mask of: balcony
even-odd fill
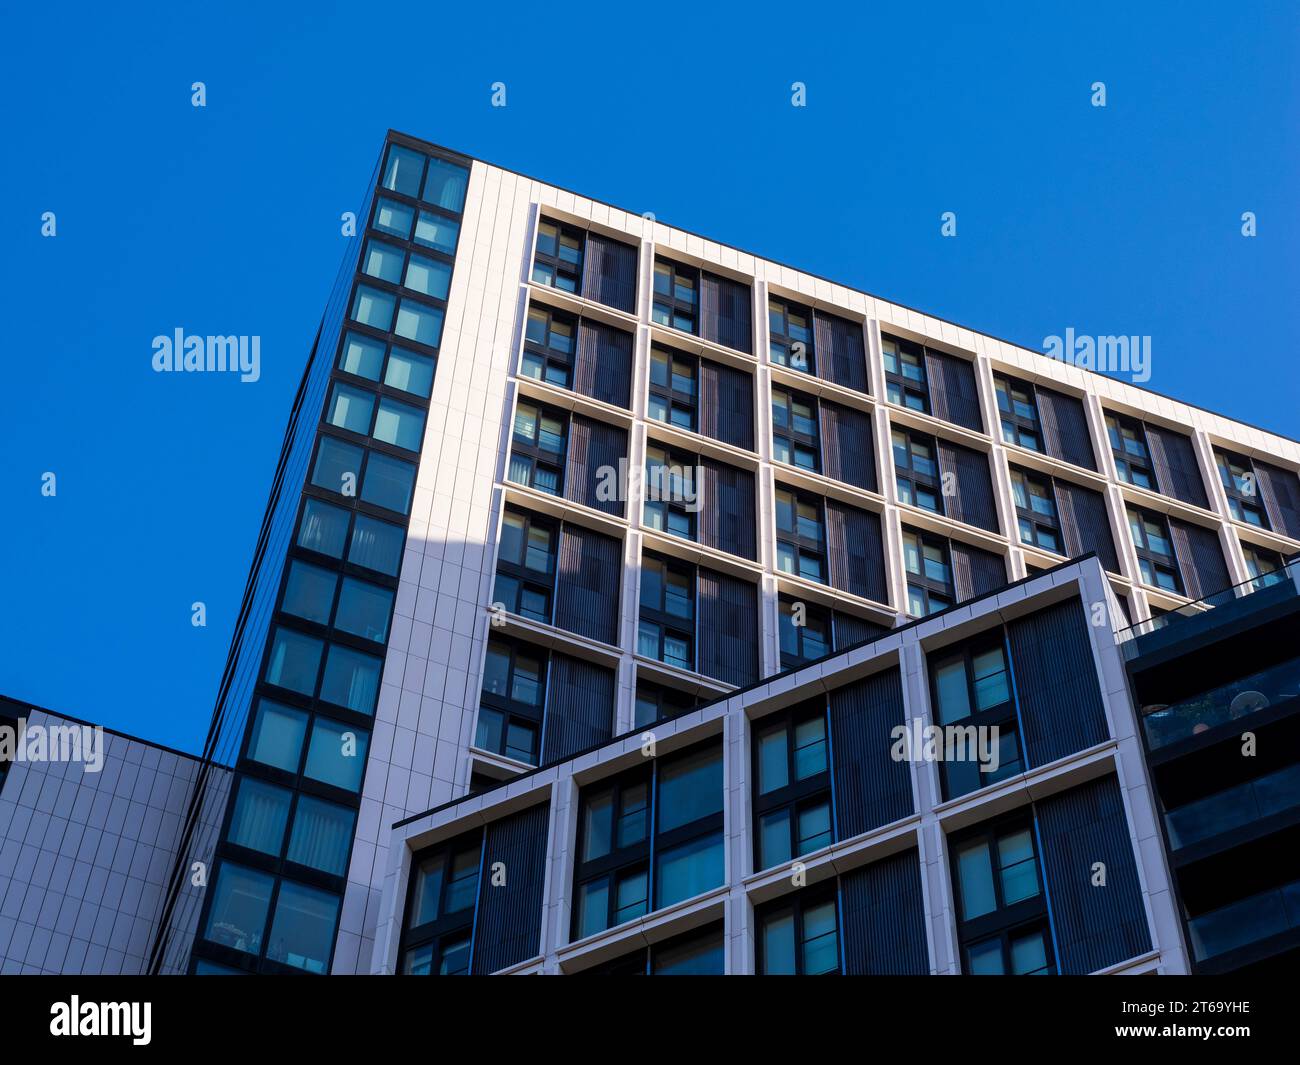
[[[1203,733],[1229,722],[1242,721],[1265,709],[1288,701],[1300,694],[1300,658],[1293,659],[1233,681],[1173,705],[1153,704],[1142,707],[1143,726],[1150,750],[1154,751]]]
[[[1260,820],[1300,809],[1300,763],[1192,802],[1167,813],[1165,819],[1171,850],[1176,853],[1192,845],[1232,833]]]
[[[1257,943],[1275,936],[1300,930],[1300,880],[1281,887],[1240,900],[1192,919],[1188,925],[1195,961],[1202,962]]]

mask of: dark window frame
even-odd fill
[[[948,538],[904,525],[901,530],[904,561],[904,575],[909,594],[908,615],[917,618],[926,617],[955,605],[957,601],[953,575],[950,542]],[[946,577],[942,580],[931,576],[926,570],[927,558],[925,552],[927,548],[941,552]],[[908,538],[916,540],[918,571],[908,569]],[[917,615],[911,613],[911,595],[914,591],[921,597],[925,612]]]
[[[924,344],[882,332],[882,358],[885,374],[887,398],[889,402],[922,413],[931,414],[931,407]],[[904,354],[914,356],[918,377],[910,377],[903,366],[910,365],[904,358]],[[888,348],[891,343],[896,350],[891,353]],[[907,402],[912,398],[917,402]]]
[[[833,610],[822,605],[782,593],[778,598],[778,644],[782,670],[792,669],[830,654],[834,649]],[[825,638],[821,645],[822,649],[819,653],[806,653],[805,648],[807,630],[811,627],[808,622],[814,618],[823,623]],[[787,613],[792,613],[796,604],[802,604],[805,610],[805,624],[795,625],[792,619],[787,621]],[[797,650],[787,652],[787,633],[791,633]]]
[[[571,391],[580,323],[580,317],[531,299],[526,314],[525,337],[520,359],[519,376]],[[556,323],[570,327],[570,343],[567,351],[552,345],[552,335],[564,335],[555,330]],[[542,340],[531,339],[529,334],[534,315],[539,315],[544,322]],[[540,371],[536,373],[529,372],[530,358]]]
[[[1002,373],[994,373],[995,395],[998,410],[1001,438],[1003,442],[1042,454],[1046,451],[1035,389],[1032,384]],[[1024,402],[1031,412],[1027,414],[1017,408],[1018,399],[1015,394],[1018,389],[1024,393]],[[1027,444],[1024,438],[1026,434],[1034,439],[1033,445]]]
[[[768,305],[769,335],[769,358],[774,364],[816,377],[815,324],[813,308],[776,296],[769,296]],[[791,313],[803,316],[806,323],[806,339],[802,339],[790,329]],[[794,355],[793,348],[795,343],[802,343],[804,347],[802,366]]]
[[[1056,498],[1054,479],[1011,465],[1009,471],[1013,500],[1016,510],[1019,542],[1040,550],[1063,556],[1066,554]],[[1038,497],[1046,500],[1051,505],[1051,513],[1047,514],[1033,507],[1034,488],[1039,488]],[[1030,532],[1026,539],[1026,526]],[[1053,542],[1045,542],[1050,537]]]
[[[822,472],[820,433],[821,418],[818,400],[789,388],[773,384],[771,388],[773,459],[804,471],[818,474]],[[811,425],[811,432],[798,429],[798,416],[795,411],[795,404],[801,404],[808,409],[807,418]],[[801,449],[811,456],[811,465],[795,461]],[[786,416],[782,420],[777,412],[781,409],[777,402],[778,395],[784,399]],[[785,458],[781,457],[782,444],[785,449]]]
[[[830,840],[821,847],[837,842],[831,772],[833,758],[828,703],[823,697],[805,702],[750,722],[750,752],[752,819],[752,860],[755,873],[778,867],[797,860],[810,851],[802,851],[799,846],[799,815],[824,804],[827,808]],[[796,743],[797,729],[801,724],[821,720],[825,768],[800,780],[796,778],[798,760]],[[786,784],[765,793],[760,791],[761,740],[782,730],[785,734]],[[788,824],[790,857],[770,862],[761,854],[762,824],[765,817],[789,810]]]
[[[564,497],[566,467],[570,428],[570,419],[568,413],[533,400],[521,398],[517,402],[511,422],[511,442],[509,458],[507,464],[507,481],[560,498]],[[558,420],[561,426],[561,445],[559,451],[552,451],[541,444],[543,418]],[[521,436],[518,430],[518,416],[521,406],[536,410],[536,442],[529,441],[527,437]],[[537,485],[537,471],[539,466],[555,474],[556,487],[553,493]],[[527,463],[529,475],[527,483],[515,480],[512,476],[515,459]]]
[[[680,263],[662,256],[656,256],[652,271],[651,308],[651,323],[656,326],[673,329],[696,336],[700,335],[702,271],[698,268]],[[678,296],[679,280],[690,280],[693,284],[694,297],[689,301]],[[660,266],[667,267],[670,274],[669,291],[665,293],[659,289]],[[690,327],[686,329],[678,323],[681,318],[689,319]]]
[[[1155,492],[1161,492],[1150,455],[1149,443],[1146,436],[1145,425],[1142,421],[1106,410],[1105,421],[1108,439],[1119,479],[1128,484]]]
[[[1271,530],[1269,517],[1258,489],[1258,479],[1251,459],[1216,447],[1214,451],[1216,466],[1226,497],[1230,515],[1234,520],[1264,530]],[[1244,477],[1249,477],[1253,491],[1246,491]],[[1250,514],[1254,515],[1258,520],[1251,520]]]
[[[839,879],[834,877],[828,883],[806,888],[755,907],[755,971],[757,975],[770,975],[767,971],[768,960],[766,956],[766,925],[769,921],[789,915],[793,919],[795,975],[806,975],[805,951],[808,943],[805,937],[805,915],[808,910],[829,903],[833,904],[835,916],[836,968],[816,975],[839,975],[843,973],[843,919],[839,894]]]
[[[674,487],[679,478],[688,476],[698,505],[701,486],[699,457],[648,436],[645,442],[644,484],[642,520],[644,527],[661,534],[697,543],[699,539],[698,510],[691,510],[691,506]],[[668,487],[670,499],[652,499],[649,489],[654,485],[658,494],[662,487]],[[652,466],[651,451],[663,453],[664,461]],[[652,469],[666,470],[665,475],[652,474]],[[682,470],[680,475],[671,471]],[[655,524],[651,516],[660,523]],[[684,527],[686,532],[678,531]]]
[[[586,231],[574,225],[541,215],[539,221],[534,254],[529,276],[533,283],[578,297],[581,293],[583,274],[586,264]],[[552,226],[556,231],[554,253],[542,251],[543,226]],[[577,242],[577,262],[573,263],[563,258],[561,250],[564,246],[563,242],[566,237]],[[552,272],[552,280],[545,280],[538,277],[539,266]],[[560,277],[572,279],[572,288],[554,283]]]
[[[642,575],[639,587],[637,653],[668,665],[694,672],[698,663],[697,628],[698,607],[697,566],[677,559],[651,552],[643,552],[641,569]],[[667,578],[669,574],[686,579],[689,590],[690,615],[687,619],[667,611]],[[663,579],[662,603],[647,606],[644,590],[644,577],[648,561],[662,568]],[[664,645],[669,634],[685,640],[689,653],[689,664],[683,666],[664,658]],[[647,624],[654,626],[657,631],[657,655],[647,655],[641,650],[643,633],[642,627]]]
[[[638,678],[634,694],[633,729],[649,727],[660,721],[668,720],[689,712],[701,704],[697,696],[663,684]],[[654,715],[647,720],[640,716],[640,709],[643,702],[654,704]]]
[[[664,344],[652,343],[648,371],[648,381],[647,420],[691,432],[699,432],[699,395],[700,361],[697,357]],[[675,369],[678,362],[690,369],[691,391],[685,391],[675,387],[678,377]],[[655,356],[663,356],[668,361],[668,383],[656,382],[655,377]],[[657,399],[663,404],[667,418],[661,418],[651,412],[650,401]],[[673,416],[679,412],[685,412],[685,424]]]
[[[1126,509],[1127,522],[1139,564],[1139,583],[1167,594],[1185,595],[1185,585],[1174,547],[1167,517],[1155,511],[1128,505]],[[1165,553],[1150,545],[1149,536],[1145,527],[1148,522],[1159,524],[1163,532],[1162,538],[1169,546],[1169,552]],[[1173,579],[1174,587],[1168,588],[1153,580],[1147,580],[1148,571],[1158,576],[1165,572]]]
[[[477,922],[478,900],[482,882],[486,828],[479,828],[413,855],[406,891],[406,902],[402,917],[398,975],[407,975],[408,960],[414,951],[424,947],[433,948],[429,975],[435,974],[444,959],[444,951],[449,942],[468,936],[470,948],[466,972],[472,971],[472,945]],[[442,862],[444,870],[452,869],[456,856],[469,853],[471,849],[478,853],[478,861],[474,902],[467,908],[448,913],[443,909],[452,881],[444,874],[441,886],[437,918],[418,926],[411,926],[410,921],[414,913],[416,891],[421,881],[419,873],[425,864],[436,859]]]
[[[777,480],[774,484],[774,522],[776,534],[776,572],[829,586],[830,582],[825,501],[822,496],[806,492]],[[800,507],[815,508],[818,533],[816,538],[808,536],[801,530]],[[791,514],[794,528],[782,528],[781,521],[782,504],[779,498],[784,493],[792,498]],[[795,570],[783,569],[781,564],[783,548],[791,553],[797,565]],[[815,560],[818,568],[817,577],[803,571],[805,560]]]
[[[492,593],[492,604],[502,603],[508,613],[549,624],[553,622],[561,527],[561,522],[516,506],[506,505],[502,520],[503,528],[508,515],[524,519],[521,540],[522,557],[518,561],[502,557],[499,538],[497,562]],[[527,565],[530,546],[530,534],[534,527],[546,530],[550,537],[550,545],[547,552],[548,566],[542,574]],[[530,590],[543,597],[546,607],[542,617],[522,612],[521,605],[523,594]],[[513,604],[505,601],[498,593],[498,583],[502,577],[517,583]]]
[[[896,490],[899,502],[933,513],[943,515],[945,511],[942,488],[942,476],[939,466],[937,441],[934,437],[914,432],[902,426],[891,426],[891,451],[894,466]],[[931,456],[929,460],[934,469],[933,475],[917,467],[918,457],[914,450],[919,446],[928,447]],[[930,507],[919,501],[925,496],[931,497],[935,505]],[[905,462],[900,465],[900,436],[902,440],[902,451]]]
[[[506,692],[513,692],[518,659],[522,653],[535,658],[539,664],[538,688],[540,693],[538,703],[532,704],[480,688],[479,703],[473,745],[494,754],[535,766],[539,764],[551,668],[550,651],[515,639],[492,635],[485,650],[485,662],[494,645],[507,649],[509,653],[506,675]],[[484,708],[503,716],[500,751],[481,746],[479,742]],[[531,758],[524,759],[510,753],[509,729],[523,725],[530,729],[532,736]],[[484,681],[488,680],[484,668]]]

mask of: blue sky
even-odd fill
[[[292,15],[268,4],[31,5],[8,12],[0,75],[6,103],[0,227],[7,328],[0,416],[0,693],[196,751],[206,729],[293,392],[342,252],[339,214],[356,206],[387,127],[396,128],[1028,346],[1065,331],[1152,336],[1152,388],[1293,437],[1300,436],[1293,340],[1300,328],[1294,249],[1300,246],[1297,13],[1290,3],[1149,5],[960,4],[730,5],[734,14],[691,5],[679,21],[605,4],[544,10],[536,5],[326,4]],[[254,384],[151,372],[151,338],[174,330],[262,336],[262,379]],[[957,238],[940,237],[942,212],[957,213]],[[807,108],[790,106],[791,82],[807,84]],[[1241,236],[1242,212],[1256,212],[1258,237]],[[206,603],[207,628],[190,625],[192,602]],[[207,107],[190,106],[192,82],[206,83]],[[1106,83],[1107,107],[1090,106],[1092,82]],[[507,84],[507,107],[489,106],[495,81]],[[40,236],[44,211],[56,213],[57,237]],[[41,497],[41,475],[57,474],[57,496]]]

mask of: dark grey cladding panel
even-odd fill
[[[869,491],[877,491],[873,430],[871,417],[864,412],[824,401],[820,404],[819,423],[823,468],[826,476]]]
[[[1077,557],[1095,551],[1106,570],[1118,574],[1120,570],[1103,494],[1057,478],[1054,483],[1057,508],[1067,552],[1070,557]]]
[[[701,310],[700,335],[705,339],[748,354],[752,353],[752,321],[750,285],[705,272],[701,277]]]
[[[825,506],[826,535],[831,586],[880,603],[887,602],[887,593],[880,517],[873,512],[827,499]]]
[[[637,272],[637,247],[596,233],[587,233],[584,252],[585,259],[582,282],[582,297],[631,313],[635,311]]]
[[[551,655],[547,689],[542,762],[551,763],[608,740],[613,734],[616,692],[616,682],[613,670],[560,653]]]
[[[915,812],[908,763],[891,757],[894,727],[905,724],[900,670],[895,667],[831,691],[829,697],[836,808],[837,839],[846,839],[890,823]]]
[[[754,473],[704,457],[700,462],[701,511],[698,516],[700,540],[704,544],[753,561],[757,557]]]
[[[757,587],[750,582],[701,567],[697,575],[699,672],[737,686],[745,686],[759,680],[759,617]]]
[[[620,492],[600,492],[601,484],[613,483],[607,472],[620,473],[627,454],[627,433],[623,429],[575,414],[570,418],[564,485],[564,498],[622,517],[624,510],[622,496],[626,490],[619,478]],[[602,494],[615,497],[602,499]]]
[[[954,540],[950,540],[950,551],[954,586],[957,602],[964,602],[1004,587],[1008,583],[1006,565],[1002,556]]]
[[[549,805],[541,804],[493,822],[486,828],[486,841],[474,938],[473,970],[474,974],[487,974],[525,961],[540,954],[546,865]]]
[[[1230,587],[1232,583],[1216,532],[1201,526],[1170,518],[1169,523],[1170,536],[1183,578],[1185,595],[1193,599],[1199,599]]]
[[[1015,691],[1024,732],[1024,743],[1030,767],[1040,766],[1102,742],[1109,736],[1086,617],[1080,599],[1072,598],[1008,623],[1007,629]]]
[[[699,430],[701,434],[747,450],[752,450],[754,445],[754,404],[752,376],[746,372],[701,358],[699,369]]]
[[[823,312],[817,311],[814,315],[814,343],[813,356],[816,373],[825,380],[865,394],[870,394],[869,380],[866,363],[862,324]]]
[[[953,474],[950,483],[955,490],[943,496],[944,513],[955,520],[992,532],[998,532],[997,510],[994,497],[988,456],[982,452],[940,439],[936,442],[940,469],[945,475]]]
[[[1048,454],[1086,469],[1095,470],[1096,466],[1083,404],[1081,399],[1038,386],[1036,393],[1038,411]]]
[[[561,529],[556,586],[555,625],[611,645],[617,643],[618,613],[622,566],[622,541],[567,522]]]
[[[1108,775],[1042,801],[1034,805],[1043,853],[1043,872],[1047,885],[1058,955],[1058,970],[1063,975],[1085,974],[1120,963],[1152,949],[1133,848],[1117,778]]]
[[[584,317],[579,321],[573,387],[578,393],[625,409],[629,407],[633,340],[632,333]]]
[[[909,850],[847,873],[840,880],[844,964],[846,975],[926,975],[929,969],[923,894],[918,851]]]
[[[928,391],[933,415],[951,423],[982,432],[983,426],[973,364],[967,360],[926,349],[925,360]]]
[[[1292,539],[1300,539],[1300,480],[1294,472],[1261,462],[1253,463],[1260,495],[1264,502],[1272,529]]]
[[[1191,439],[1180,433],[1147,424],[1144,428],[1149,452],[1155,471],[1157,485],[1160,492],[1194,505],[1208,508],[1208,501]]]

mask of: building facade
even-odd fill
[[[1283,560],[1300,549],[1300,444],[410,137],[389,134],[296,396],[239,621],[155,924],[146,967],[155,972],[350,972],[635,969],[816,970],[833,956],[845,971],[1188,971],[1188,911],[1170,869],[1162,778],[1132,707],[1141,681],[1123,647],[1233,587],[1287,579]],[[889,757],[895,727],[957,724],[1000,737],[996,781],[955,764]],[[576,834],[616,814],[595,852]],[[1060,659],[1074,668],[1064,695],[1048,669]]]

